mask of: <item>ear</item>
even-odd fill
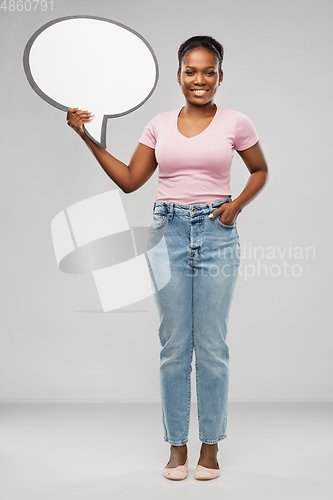
[[[219,80],[219,84],[221,84],[223,80],[223,72],[221,69]]]
[[[179,85],[181,84],[180,79],[180,74],[178,69],[177,74],[177,81]]]

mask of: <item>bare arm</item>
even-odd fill
[[[234,201],[238,204],[241,210],[253,200],[261,191],[266,183],[268,175],[268,170],[266,160],[258,141],[254,146],[242,151],[237,151],[243,160],[251,175],[250,176],[244,189]]]
[[[132,157],[128,166],[114,157],[110,153],[90,139],[85,133],[83,128],[83,124],[92,120],[91,115],[86,111],[81,111],[76,108],[69,108],[67,115],[68,125],[72,127],[81,137],[87,145],[105,172],[125,193],[129,193],[138,189],[147,182],[154,172],[157,166],[157,162],[155,156],[155,150],[141,143],[139,143]]]
[[[221,222],[227,225],[233,225],[237,217],[244,207],[250,203],[260,192],[266,183],[268,175],[268,170],[266,161],[258,141],[254,146],[242,151],[237,151],[243,160],[251,175],[250,176],[245,187],[238,197],[233,200],[232,202],[224,204],[214,212],[214,218],[218,215],[222,214],[220,218]]]

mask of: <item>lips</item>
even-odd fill
[[[208,90],[206,89],[190,89],[193,95],[195,95],[195,97],[201,97],[205,95]]]

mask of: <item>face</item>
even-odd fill
[[[187,53],[183,59],[181,67],[181,73],[177,72],[177,78],[178,82],[181,86],[182,91],[186,99],[191,103],[197,105],[201,105],[206,104],[212,101],[218,88],[219,84],[223,79],[223,72],[218,72],[218,63],[213,53],[205,48],[199,47],[201,48],[194,49]]]

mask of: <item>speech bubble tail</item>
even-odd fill
[[[84,124],[84,129],[90,139],[101,146],[102,148],[106,149],[106,130],[107,118],[102,114],[91,110],[92,114],[94,115],[92,121]]]

